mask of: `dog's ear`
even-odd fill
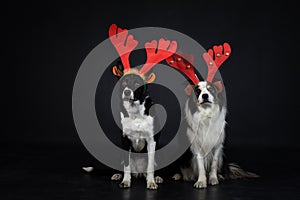
[[[146,79],[147,84],[148,83],[150,83],[154,82],[154,81],[156,77],[157,76],[153,73],[151,73]]]
[[[218,93],[221,93],[223,89],[223,87],[221,81],[218,81],[213,83],[214,85],[215,86],[216,86]]]
[[[189,85],[185,88],[185,92],[189,97],[192,93],[194,88],[194,85]]]
[[[123,75],[123,71],[120,70],[117,66],[113,66],[113,69],[112,70],[114,75],[118,77],[124,76]]]

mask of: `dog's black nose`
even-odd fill
[[[205,100],[207,100],[209,96],[207,95],[209,94],[204,93],[206,94],[202,94],[202,98]]]
[[[130,96],[131,92],[130,90],[124,90],[124,95],[126,96]]]

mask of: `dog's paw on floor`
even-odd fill
[[[207,186],[207,185],[206,181],[197,181],[194,185],[195,188],[206,188]]]
[[[121,179],[122,178],[122,174],[117,173],[115,174],[111,177],[111,180],[116,181]]]
[[[219,184],[217,177],[210,177],[209,180],[209,184],[211,185],[215,185]]]
[[[147,189],[149,189],[153,190],[158,188],[158,185],[154,182],[151,181],[147,183]]]
[[[172,178],[172,179],[176,181],[181,180],[182,177],[181,174],[177,173],[173,175]]]
[[[155,179],[155,183],[163,183],[163,178],[159,177],[161,176],[156,176]]]
[[[129,188],[131,186],[131,182],[127,180],[125,180],[123,181],[118,185],[122,188]]]

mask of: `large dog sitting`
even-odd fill
[[[189,97],[186,103],[184,111],[187,124],[186,134],[191,146],[181,158],[181,174],[177,174],[172,177],[177,180],[180,179],[182,174],[183,180],[189,181],[196,180],[194,187],[199,188],[207,188],[207,175],[209,176],[208,180],[208,184],[215,185],[219,183],[218,177],[218,173],[221,170],[223,158],[223,145],[225,137],[225,127],[226,123],[225,119],[227,110],[222,95],[222,83],[219,81],[213,82],[214,76],[218,69],[231,53],[231,49],[228,43],[224,43],[223,45],[215,46],[206,53],[202,55],[208,67],[208,75],[205,81],[200,81],[194,71],[192,64],[179,55],[182,53],[177,53],[167,59],[169,65],[179,70],[189,78],[192,83],[185,90]],[[257,177],[257,175],[243,170],[238,166],[231,163],[228,167],[230,175],[229,178]]]
[[[124,175],[120,187],[127,188],[131,186],[131,173],[138,175],[143,173],[146,177],[148,189],[157,189],[157,183],[162,182],[160,177],[154,178],[155,153],[158,136],[154,137],[154,119],[149,113],[149,109],[153,104],[147,89],[147,84],[153,82],[155,78],[154,72],[147,76],[145,74],[156,64],[175,53],[177,46],[177,42],[161,39],[159,41],[153,40],[152,42],[144,44],[147,55],[147,60],[145,65],[139,70],[130,67],[129,58],[130,52],[136,47],[138,43],[130,33],[128,36],[128,30],[119,28],[114,24],[109,28],[109,36],[111,41],[121,58],[122,64],[113,67],[113,74],[120,78],[119,83],[121,86],[121,92],[120,97],[122,101],[122,108],[120,112],[124,144],[123,148],[129,151],[128,157],[124,159]],[[148,154],[148,159],[136,156],[131,156],[132,153],[141,153],[144,152]],[[114,174],[111,179],[113,180],[117,180],[121,179],[122,175],[118,174]]]

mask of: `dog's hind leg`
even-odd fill
[[[122,174],[118,173],[114,174],[111,178],[111,180],[116,181],[121,179],[122,178]]]
[[[172,178],[172,179],[176,181],[181,180],[182,177],[180,173],[177,173],[173,175]]]
[[[155,179],[155,183],[163,183],[163,178],[159,176],[156,176]]]
[[[209,178],[209,184],[213,185],[217,185],[219,182],[218,183],[217,170],[218,172],[218,167],[222,161],[222,147],[224,146],[220,145],[214,150],[213,155],[213,159],[210,167]]]
[[[181,168],[182,177],[183,181],[194,181],[195,179],[195,175],[194,171],[192,167],[183,167],[185,168]]]

